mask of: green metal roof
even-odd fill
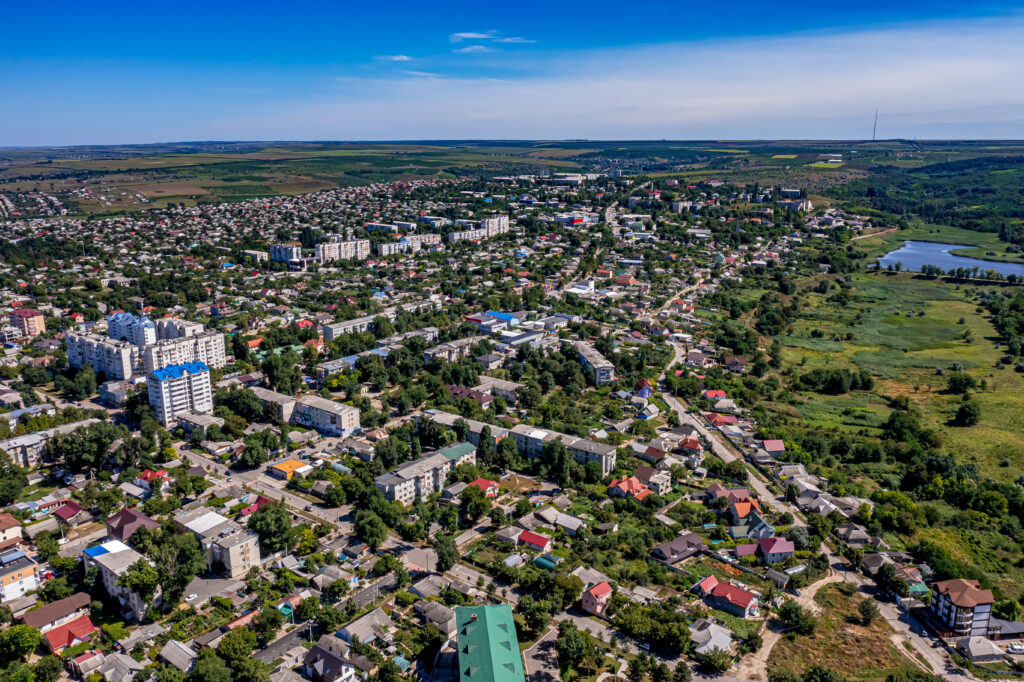
[[[475,452],[475,448],[471,443],[465,442],[459,442],[439,450],[434,454],[441,454],[451,461],[454,461],[462,457],[471,452]]]
[[[460,680],[464,681],[499,682],[524,682],[525,677],[511,608],[506,604],[469,607],[456,607],[458,655]]]

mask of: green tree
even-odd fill
[[[965,397],[958,409],[956,414],[955,421],[958,425],[966,427],[974,426],[980,421],[981,415],[981,407],[979,402],[975,398]]]
[[[387,525],[384,522],[376,513],[368,510],[361,510],[357,512],[354,522],[354,529],[356,536],[369,545],[374,551],[381,546],[387,537],[388,531]]]
[[[290,517],[282,501],[276,501],[269,504],[254,513],[249,517],[248,528],[257,534],[262,550],[270,553],[290,549],[294,541],[293,529]]]
[[[52,655],[42,657],[36,664],[34,672],[35,674],[35,682],[56,682],[60,677],[64,670],[61,659]]]
[[[947,380],[947,389],[952,393],[961,395],[965,394],[970,390],[976,388],[976,381],[973,376],[964,372],[953,372],[948,375]]]
[[[863,625],[870,626],[880,613],[873,599],[869,598],[863,598],[859,604],[858,609],[861,619]]]
[[[279,609],[271,607],[264,607],[253,621],[254,628],[259,644],[263,646],[274,639],[278,630],[285,623],[285,616]]]
[[[702,664],[711,670],[718,673],[722,673],[729,669],[732,663],[732,657],[726,650],[715,648],[708,653],[702,656]]]
[[[159,575],[155,567],[144,559],[140,559],[132,565],[117,579],[117,585],[128,589],[134,592],[145,602],[149,602],[153,597],[159,584]]]
[[[187,677],[187,682],[232,682],[233,678],[232,672],[223,659],[218,655],[217,650],[206,648],[200,651],[195,664]]]
[[[436,569],[438,573],[443,573],[450,569],[458,560],[460,555],[453,537],[449,535],[437,534],[431,541],[431,545],[437,555],[437,564]]]
[[[41,636],[38,630],[28,625],[15,625],[0,633],[0,662],[9,663],[20,660],[37,648],[41,641]]]
[[[680,661],[676,666],[673,672],[673,682],[692,682],[692,671],[688,664],[684,661]]]
[[[232,630],[225,635],[216,648],[217,655],[233,668],[250,656],[257,646],[257,636],[251,629],[241,627]]]
[[[482,490],[474,486],[469,486],[460,493],[460,510],[471,522],[475,522],[481,518],[491,510],[491,501]]]
[[[184,672],[173,666],[167,666],[157,671],[155,678],[156,682],[185,682],[186,676]]]
[[[254,658],[247,658],[234,667],[234,678],[235,682],[267,682],[269,679],[269,671],[267,665]]]

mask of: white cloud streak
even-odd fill
[[[406,62],[414,60],[412,57],[402,54],[396,55],[378,55],[374,58],[379,61],[398,62]]]
[[[1024,53],[1019,49],[1024,20],[996,22],[980,21],[925,25],[911,28],[778,38],[717,41],[571,53],[537,53],[504,57],[501,65],[522,75],[501,77],[392,78],[361,81],[337,97],[292,103],[266,113],[258,119],[237,122],[244,129],[266,130],[262,137],[282,137],[277,125],[288,122],[287,137],[354,139],[497,138],[545,139],[587,137],[598,139],[651,138],[863,138],[870,135],[874,108],[879,107],[879,137],[1024,137],[1024,92],[1007,84],[1024,82]]]
[[[477,44],[453,50],[453,52],[463,54],[482,53],[493,52],[494,50],[484,45]]]

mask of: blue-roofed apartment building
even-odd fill
[[[147,378],[150,405],[154,410],[160,423],[167,427],[177,426],[177,417],[183,413],[202,414],[212,414],[214,406],[209,367],[200,361],[169,366],[150,372]]]

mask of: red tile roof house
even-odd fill
[[[497,482],[482,478],[479,478],[468,484],[479,489],[484,493],[486,497],[491,498],[495,497],[498,493],[499,489],[499,485]]]
[[[582,607],[585,612],[594,615],[601,616],[605,610],[612,594],[612,589],[607,581],[603,581],[583,592],[582,599]]]
[[[703,396],[705,400],[715,400],[722,399],[727,397],[726,391],[719,389],[709,389],[704,391]]]
[[[109,517],[106,522],[107,536],[112,539],[116,539],[125,542],[140,528],[154,529],[160,527],[159,522],[155,521],[136,509],[125,509]]]
[[[711,413],[705,416],[710,424],[717,428],[726,425],[737,424],[739,420],[735,415],[725,415],[717,413]]]
[[[92,517],[86,510],[74,501],[68,501],[67,503],[55,511],[54,515],[69,526],[74,526],[85,521],[86,519]]]
[[[519,536],[518,543],[538,551],[547,551],[551,546],[552,542],[550,538],[530,531],[523,531]]]
[[[59,655],[64,649],[89,640],[99,629],[91,621],[88,614],[44,633],[44,640],[48,649],[55,654]]]
[[[743,618],[758,617],[758,603],[757,596],[746,590],[720,581],[714,576],[709,576],[696,583],[692,589],[704,598],[706,603],[712,608],[716,608]]]
[[[772,439],[762,441],[762,447],[766,452],[774,457],[778,457],[784,453],[786,449],[782,440],[780,439]]]
[[[766,563],[770,564],[782,562],[793,556],[795,547],[792,541],[779,537],[765,538],[759,539],[757,545],[758,552]]]
[[[736,545],[734,549],[735,559],[741,559],[746,556],[754,556],[759,546],[753,543]]]
[[[632,497],[637,500],[640,501],[652,493],[650,489],[643,485],[635,475],[621,480],[613,480],[611,484],[608,488],[608,494],[613,497]]]
[[[269,504],[270,504],[271,500],[262,496],[258,496],[254,503],[242,509],[238,514],[243,517],[258,511]]]

